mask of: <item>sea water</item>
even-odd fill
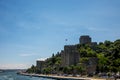
[[[54,80],[56,79],[51,79],[39,77],[37,77],[25,76],[17,74],[16,75],[17,71],[15,70],[5,70],[4,72],[0,72],[0,80]]]

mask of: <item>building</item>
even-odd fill
[[[80,63],[79,65],[80,56],[80,54],[78,50],[77,45],[65,45],[64,48],[64,50],[61,50],[60,55],[61,53],[61,59],[62,57],[61,61],[62,59],[61,66],[64,67],[72,65],[78,65],[85,67],[86,67],[86,72],[89,73],[94,73],[96,69],[97,61],[97,59],[93,57],[94,58],[89,58],[89,60],[81,65]],[[79,40],[80,42],[80,44],[90,44],[90,47],[93,49],[97,49],[94,47],[98,44],[96,42],[92,42],[91,39],[92,38],[87,35],[83,35],[85,36],[81,36]],[[43,65],[48,61],[46,60],[47,61],[39,60],[35,62],[37,63],[36,64],[37,68],[38,68],[42,71],[43,68],[48,66]]]
[[[91,37],[88,36],[88,35],[84,35],[80,37],[79,42],[81,44],[91,44]]]
[[[62,52],[62,66],[66,66],[75,65],[79,62],[79,54],[77,50],[77,46],[75,45],[65,45],[64,48],[64,52]]]
[[[36,66],[39,70],[40,68],[40,72],[42,70],[44,63],[44,61],[42,60],[37,60],[36,62]]]

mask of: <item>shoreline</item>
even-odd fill
[[[107,79],[102,79],[92,78],[88,78],[78,77],[64,76],[50,75],[36,74],[32,74],[20,72],[19,74],[18,72],[18,74],[26,76],[34,77],[38,77],[47,78],[61,80],[105,80]]]

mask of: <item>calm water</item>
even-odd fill
[[[14,70],[10,71],[0,72],[0,80],[56,80],[54,79],[50,79],[37,77],[32,77],[19,75],[16,74],[17,71],[12,71]]]

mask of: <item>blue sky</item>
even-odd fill
[[[7,68],[11,69],[14,68],[27,68],[34,64],[37,59],[43,59],[51,56],[52,54],[62,50],[63,49],[65,44],[75,44],[79,43],[79,37],[82,35],[89,35],[92,37],[92,41],[101,42],[108,40],[113,41],[117,39],[120,39],[120,0],[0,0],[0,68],[6,69]],[[64,39],[68,39],[67,43]]]

